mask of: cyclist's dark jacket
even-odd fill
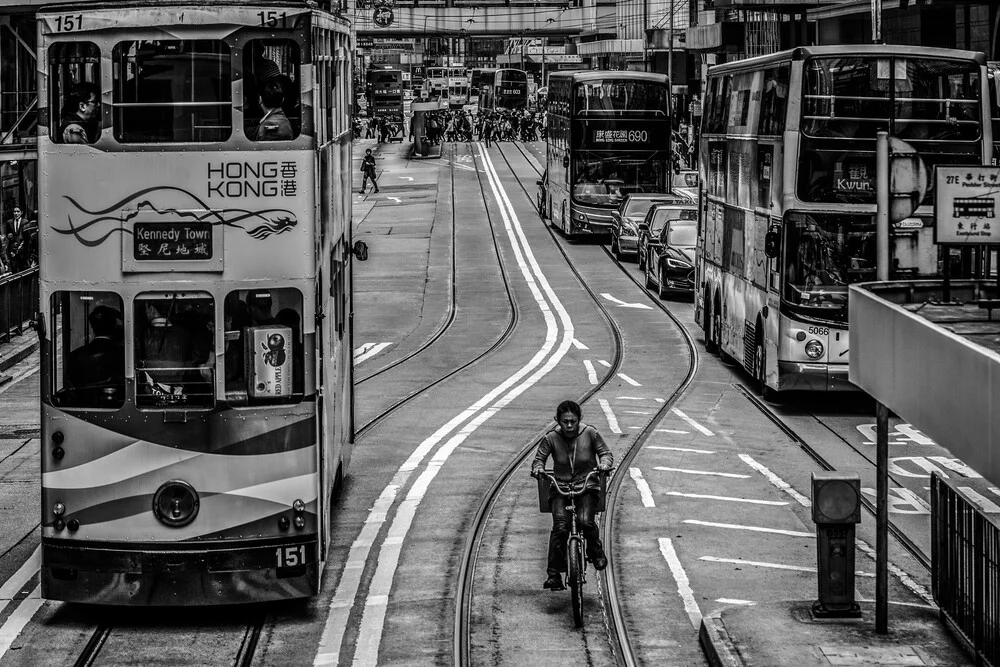
[[[562,436],[561,428],[557,427],[543,436],[539,443],[532,467],[532,472],[544,469],[547,460],[551,455],[553,462],[553,474],[561,482],[581,483],[588,473],[600,464],[610,468],[613,464],[613,455],[598,431],[592,426],[580,423],[577,438],[567,440]],[[588,485],[588,489],[596,490],[600,488],[598,476],[593,476]]]

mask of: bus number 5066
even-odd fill
[[[288,567],[294,567],[304,565],[306,561],[306,545],[291,546],[279,547],[277,550],[277,567],[281,568]]]

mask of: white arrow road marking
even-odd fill
[[[633,467],[629,467],[630,475],[635,482],[639,492],[644,507],[651,508],[655,507],[655,504],[650,487],[644,478],[639,468]]]
[[[648,309],[652,310],[652,307],[642,303],[627,303],[616,298],[608,293],[601,293],[601,296],[614,303],[620,307],[642,309]]]
[[[678,594],[682,598],[684,606],[694,628],[699,628],[702,619],[702,615],[698,606],[687,575],[673,547],[671,539],[667,538],[659,538],[658,541],[660,550],[669,567],[677,585]]]
[[[356,365],[376,355],[392,343],[387,342],[381,343],[366,343],[361,347],[354,350],[354,364]]]
[[[713,432],[701,425],[693,419],[675,407],[670,410],[698,431],[707,436],[714,436]]]
[[[582,350],[588,350],[589,348],[584,344],[578,340],[574,338],[572,342],[573,346],[577,349]]]
[[[957,487],[966,494],[972,502],[979,506],[982,511],[986,513],[1000,513],[1000,507],[984,496],[980,494],[971,487],[961,487]]]

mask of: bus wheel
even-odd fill
[[[775,401],[777,398],[777,392],[766,385],[766,352],[763,339],[763,336],[758,335],[756,344],[755,355],[755,379],[762,399],[766,401]]]
[[[719,354],[720,359],[723,363],[728,365],[733,363],[733,359],[724,349],[721,341],[722,335],[722,325],[721,304],[716,302],[713,307],[713,319],[712,328],[714,345]]]

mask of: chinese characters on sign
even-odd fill
[[[1000,227],[998,227],[997,212],[1000,207],[1000,167],[938,167],[936,171],[936,184],[937,190],[935,242],[941,244],[969,244],[973,245],[1000,244]]]
[[[163,261],[207,260],[212,258],[212,239],[213,229],[211,224],[199,222],[153,223],[143,222],[136,222],[134,228],[133,258],[138,261],[158,260]]]

